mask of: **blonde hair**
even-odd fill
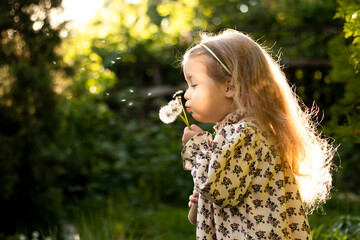
[[[254,118],[261,129],[269,134],[276,141],[278,149],[284,158],[289,164],[296,178],[301,197],[309,214],[318,207],[320,203],[324,203],[328,198],[332,183],[331,168],[331,162],[335,150],[330,142],[316,131],[317,124],[312,120],[317,113],[316,109],[307,109],[290,86],[278,62],[272,58],[266,50],[248,36],[240,32],[230,29],[224,31],[218,35],[213,35],[202,33],[202,42],[185,52],[184,59],[204,54],[210,56],[207,67],[208,73],[212,78],[222,82],[230,81],[236,90],[234,101],[239,112],[245,116]],[[213,51],[222,63],[230,69],[231,76],[219,62],[200,44],[205,45]]]

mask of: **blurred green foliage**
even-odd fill
[[[53,223],[58,223],[59,215],[58,211],[63,198],[63,190],[58,178],[66,171],[57,157],[50,150],[56,140],[56,134],[61,118],[58,101],[59,97],[55,92],[53,86],[54,80],[51,72],[58,70],[61,63],[61,57],[55,53],[55,47],[61,44],[59,33],[61,26],[53,29],[50,25],[49,11],[53,8],[57,8],[62,1],[54,0],[40,6],[39,1],[11,1],[1,1],[0,6],[1,19],[0,23],[1,35],[0,62],[0,157],[0,207],[2,214],[0,221],[0,232],[9,233],[18,230],[24,230],[30,227],[46,227]],[[35,31],[33,28],[32,11],[33,4],[46,14],[40,19],[43,28]]]
[[[110,194],[118,194],[132,207],[162,210],[163,203],[184,206],[192,189],[191,176],[183,170],[180,155],[183,123],[179,121],[171,125],[165,125],[158,120],[158,109],[170,100],[173,92],[186,86],[178,64],[182,54],[198,37],[198,31],[204,30],[216,32],[228,27],[247,32],[265,46],[271,49],[274,57],[280,56],[290,82],[296,86],[296,90],[307,106],[311,107],[314,100],[324,114],[321,130],[341,144],[339,154],[342,160],[338,172],[334,172],[336,190],[359,192],[358,186],[360,165],[358,149],[360,129],[359,108],[359,34],[360,4],[355,0],[267,0],[219,1],[215,0],[141,1],[108,0],[88,28],[70,32],[68,38],[59,38],[60,31],[68,31],[66,23],[55,26],[50,24],[49,11],[60,6],[61,0],[36,0],[30,1],[11,0],[1,2],[0,95],[0,202],[3,215],[0,222],[0,234],[57,228],[59,219],[73,218],[77,219],[82,216],[64,216],[63,209],[79,201],[90,198],[102,201]],[[43,12],[45,17],[39,20],[31,16],[37,11]],[[43,21],[40,29],[34,28],[35,21]],[[98,223],[85,216],[89,221],[87,227]],[[211,131],[210,124],[201,126]],[[115,232],[121,230],[109,225]]]

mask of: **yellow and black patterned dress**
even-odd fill
[[[232,113],[214,127],[217,133],[214,137],[208,132],[199,133],[189,140],[182,151],[184,169],[191,171],[195,187],[200,193],[198,205],[196,239],[200,240],[251,239],[297,239],[302,240],[311,239],[310,228],[294,176],[288,164],[284,163],[266,136],[261,133],[254,122],[242,120],[240,114]]]

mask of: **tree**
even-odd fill
[[[355,0],[338,0],[338,6],[336,16],[334,17],[344,19],[344,32],[340,34],[329,43],[329,54],[332,61],[333,65],[330,75],[334,82],[340,83],[345,87],[340,100],[331,107],[331,118],[327,126],[327,132],[333,135],[336,140],[342,144],[339,149],[341,164],[341,172],[336,179],[338,183],[342,185],[342,190],[355,191],[359,193],[359,189],[357,184],[360,180],[358,173],[360,169],[359,161],[360,155],[358,150],[360,145],[360,77],[359,73],[360,67],[360,3]]]
[[[60,6],[62,0],[10,0],[0,2],[0,31],[1,37],[0,60],[0,73],[1,77],[0,88],[0,146],[1,158],[0,165],[0,206],[2,214],[0,221],[0,232],[8,234],[17,231],[25,232],[37,229],[47,229],[52,223],[57,221],[59,207],[62,200],[62,191],[58,182],[58,177],[63,171],[61,164],[52,153],[56,130],[59,124],[58,97],[54,90],[55,84],[52,73],[58,71],[61,59],[54,51],[61,42],[59,35],[62,25],[54,26],[50,18],[50,11]]]

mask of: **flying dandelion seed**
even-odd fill
[[[102,40],[102,43],[105,43],[105,40]]]
[[[130,106],[133,106],[133,102],[129,102],[128,105],[128,106],[132,107]]]
[[[147,96],[151,96],[152,94],[152,92],[148,92]]]
[[[116,61],[111,61],[112,64],[116,63],[114,62]]]
[[[80,69],[83,71],[86,69],[84,67]]]
[[[52,61],[52,62],[55,66],[57,64],[56,61]]]
[[[132,89],[129,90],[130,93],[134,93],[134,90]]]
[[[122,99],[121,102],[126,102],[127,100],[126,99]]]
[[[109,96],[109,94],[110,93],[106,92],[106,95]]]
[[[115,58],[118,60],[119,60],[122,58],[120,57]]]

